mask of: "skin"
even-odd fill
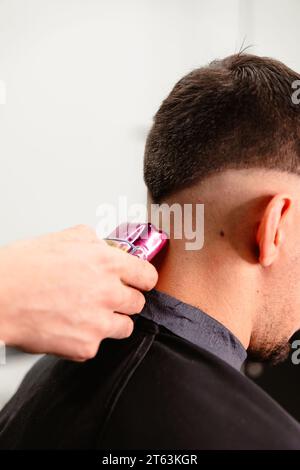
[[[185,240],[176,240],[171,236],[169,247],[163,258],[157,261],[159,279],[156,288],[203,310],[223,324],[238,338],[251,355],[262,360],[271,360],[275,362],[285,358],[289,350],[288,340],[300,327],[300,176],[293,174],[259,169],[227,170],[207,178],[201,183],[180,192],[168,199],[167,203],[205,203],[205,215],[204,246],[200,251],[185,251]]]
[[[140,313],[146,300],[140,290],[149,290],[154,287],[157,281],[157,272],[152,265],[107,244],[97,238],[94,230],[85,226],[78,226],[73,228],[26,241],[19,242],[0,248],[0,338],[5,344],[15,346],[27,351],[37,353],[51,353],[81,362],[94,357],[98,350],[100,342],[105,338],[124,338],[131,335],[133,328],[133,322],[129,315]]]

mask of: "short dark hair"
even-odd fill
[[[154,118],[154,122],[147,139],[144,162],[144,174],[145,182],[154,202],[160,202],[166,197],[203,179],[210,174],[230,168],[245,168],[260,167],[298,173],[300,158],[300,106],[292,102],[292,82],[300,79],[300,75],[280,62],[270,58],[241,53],[211,63],[205,67],[194,70],[179,81],[160,107]]]

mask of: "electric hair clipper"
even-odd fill
[[[168,237],[166,233],[161,230],[156,229],[154,225],[150,223],[122,223],[105,239],[107,243],[113,246],[116,246],[126,252],[145,260],[151,261],[154,257],[168,242]]]

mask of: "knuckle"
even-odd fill
[[[106,281],[105,283],[101,285],[101,288],[98,296],[99,298],[99,303],[101,303],[101,305],[105,306],[110,304],[111,290],[109,285]]]
[[[109,276],[100,287],[99,298],[99,304],[101,304],[101,306],[113,308],[117,303],[119,294],[119,289],[115,287],[115,284]]]
[[[139,292],[136,292],[136,294],[134,302],[133,301],[134,312],[139,313],[141,312],[145,304],[145,299],[144,295]]]
[[[128,317],[124,317],[127,319],[124,321],[124,325],[122,331],[122,336],[125,338],[129,337],[132,333],[133,332],[134,324],[132,320]]]
[[[105,258],[106,266],[106,267],[109,272],[117,277],[120,277],[121,267],[121,263],[118,257],[113,255],[109,250],[106,254],[106,260]],[[116,248],[111,248],[114,249]]]
[[[91,342],[86,342],[82,344],[79,351],[78,352],[77,356],[79,359],[79,361],[85,361],[91,359],[95,357],[98,351],[99,347],[99,342],[93,341]]]
[[[112,247],[108,246],[104,241],[105,245],[99,244],[97,248],[100,249],[100,256],[99,260],[101,263],[101,269],[102,269],[109,273],[116,274],[114,273],[119,273],[121,268],[121,263],[119,257],[115,255],[115,252],[111,250],[115,250],[117,249]]]
[[[88,225],[84,224],[78,224],[74,226],[73,229],[79,231],[91,231],[91,229]]]
[[[71,229],[75,232],[90,240],[94,240],[96,238],[96,234],[95,230],[91,227],[85,224],[78,224]]]
[[[158,280],[158,274],[156,270],[153,265],[152,266],[149,262],[145,261],[144,264],[144,271],[143,271],[146,289],[147,290],[151,290],[156,284]]]
[[[126,335],[129,336],[132,334],[134,327],[134,323],[131,319],[127,319],[129,320],[127,327],[127,330]]]
[[[113,313],[111,312],[104,315],[102,315],[99,319],[98,324],[94,327],[97,332],[99,337],[102,339],[107,338],[110,333],[112,329],[112,319]]]
[[[120,308],[125,304],[126,300],[126,289],[125,287],[120,285],[120,287],[115,289],[115,290],[112,297],[113,306],[114,305],[116,309]]]
[[[88,243],[93,242],[97,239],[96,232],[90,227],[87,225],[81,224],[63,230],[60,235],[62,235],[64,240],[71,242],[71,241],[76,242],[81,241],[90,242]]]

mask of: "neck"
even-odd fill
[[[249,345],[252,328],[251,310],[253,306],[253,294],[249,288],[252,284],[249,274],[240,260],[231,256],[230,249],[220,241],[219,245],[214,244],[213,249],[204,249],[197,251],[184,251],[182,241],[170,240],[169,245],[165,253],[154,262],[160,275],[156,288],[184,302],[199,308],[228,328],[240,341],[247,350]]]

